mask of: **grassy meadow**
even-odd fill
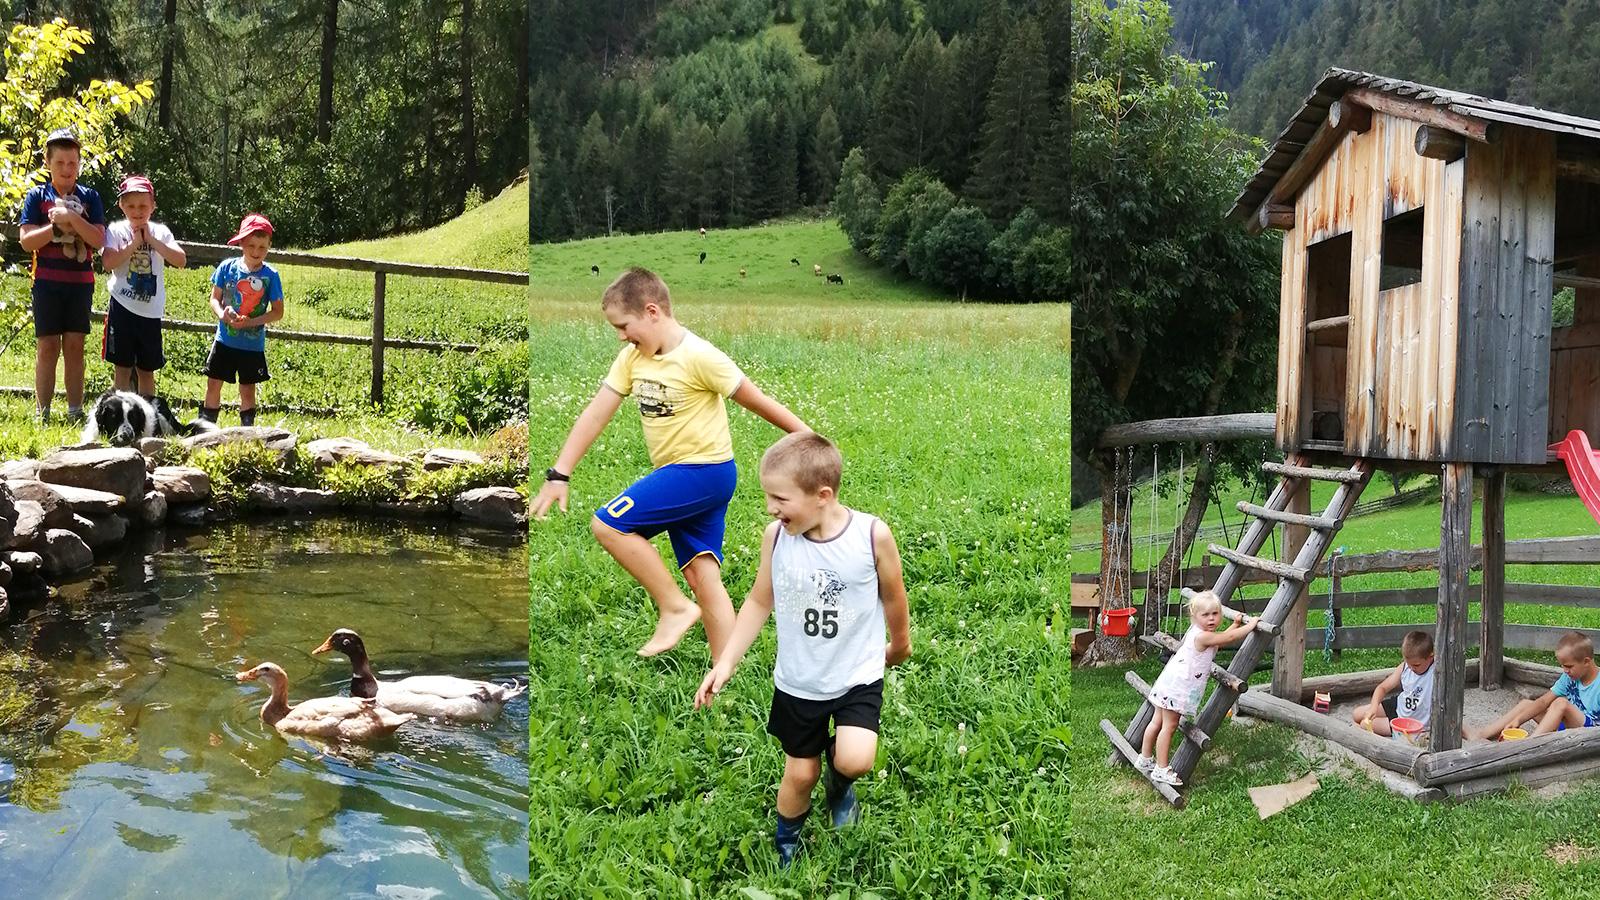
[[[782,750],[765,732],[775,642],[769,626],[711,711],[694,711],[691,698],[709,664],[703,633],[697,627],[674,652],[646,661],[633,652],[652,632],[655,616],[649,597],[597,545],[587,529],[590,512],[649,469],[634,405],[629,401],[572,476],[572,512],[534,523],[531,534],[532,689],[544,714],[533,724],[531,892],[538,896],[775,897],[1057,897],[1067,890],[1068,651],[1058,605],[1067,577],[1068,309],[963,305],[884,278],[854,255],[832,223],[812,221],[736,231],[594,240],[533,248],[531,454],[535,470],[555,455],[575,416],[592,395],[620,345],[597,307],[602,285],[628,264],[652,266],[668,281],[679,321],[728,352],[754,382],[840,445],[846,462],[841,500],[885,519],[900,543],[911,607],[914,657],[887,676],[878,766],[857,787],[866,818],[844,833],[829,829],[820,792],[795,866],[780,873],[770,841]],[[766,515],[755,472],[759,455],[780,434],[758,417],[729,405],[741,482],[729,512],[724,579],[739,604],[754,578]],[[842,288],[810,275],[813,262],[846,278]]]
[[[1348,765],[1320,778],[1322,786],[1310,798],[1266,821],[1259,821],[1246,788],[1296,779],[1328,759],[1285,726],[1267,723],[1221,729],[1213,749],[1202,758],[1184,810],[1175,812],[1127,768],[1109,769],[1104,762],[1109,749],[1097,726],[1104,717],[1123,727],[1139,705],[1118,667],[1074,671],[1072,726],[1082,738],[1073,748],[1074,888],[1090,896],[1130,896],[1159,883],[1167,896],[1222,897],[1426,896],[1437,898],[1557,898],[1600,885],[1600,836],[1596,814],[1600,786],[1585,782],[1556,798],[1522,790],[1456,805],[1422,805],[1399,797]],[[1438,546],[1440,504],[1436,493],[1413,504],[1348,521],[1337,540],[1350,554]],[[1576,497],[1508,491],[1507,539],[1595,534],[1596,525]],[[1325,661],[1321,651],[1327,580],[1311,587],[1306,675],[1356,671],[1396,664],[1400,654],[1395,650],[1347,650],[1338,661]],[[1598,610],[1508,603],[1507,622],[1600,627]],[[1594,584],[1593,566],[1508,565],[1508,582]],[[1432,622],[1431,605],[1343,611],[1345,625]],[[1343,590],[1437,585],[1435,573],[1369,575],[1344,580]],[[1079,507],[1072,524],[1073,542],[1079,544],[1098,539],[1098,503]],[[1149,485],[1135,492],[1134,535],[1150,532]],[[1158,529],[1170,531],[1178,513],[1170,495],[1157,500]],[[1078,551],[1072,563],[1074,572],[1097,572],[1100,553]],[[1160,660],[1152,655],[1134,667],[1148,683],[1160,672]],[[1134,550],[1133,566],[1142,571],[1164,547]],[[1233,484],[1223,491],[1224,509],[1251,493]],[[1369,499],[1388,495],[1390,486],[1381,475],[1366,492]],[[1312,508],[1325,506],[1332,486],[1318,484]],[[1549,653],[1512,651],[1516,656],[1553,664]],[[1253,586],[1247,596],[1264,596],[1271,586]],[[1472,528],[1481,540],[1481,502]],[[1237,539],[1238,513],[1231,514],[1230,534]],[[1437,484],[1421,477],[1409,486]]]
[[[371,336],[373,274],[278,264],[269,257],[284,279],[285,319],[269,328],[267,357],[272,376],[257,392],[264,409],[257,421],[314,436],[350,435],[387,449],[402,451],[443,443],[477,449],[486,442],[485,430],[456,415],[464,407],[504,409],[523,393],[520,376],[526,365],[526,290],[520,286],[390,275],[386,287],[386,336],[479,344],[479,354],[387,349],[385,407],[375,410],[369,403],[371,356],[368,346],[321,344],[273,339],[273,329]],[[423,232],[316,249],[311,252],[399,261],[521,271],[526,265],[527,186],[518,182],[464,215]],[[34,340],[30,323],[0,353],[0,385],[28,389],[28,393],[0,392],[0,429],[7,437],[0,451],[14,453],[75,442],[77,429],[58,424],[42,428],[31,422]],[[212,336],[168,330],[163,336],[167,364],[158,374],[158,389],[187,420],[204,394],[203,366]],[[211,265],[194,263],[183,270],[167,269],[167,319],[214,323],[209,307]],[[88,392],[91,398],[111,384],[112,366],[99,358],[102,323],[96,320],[86,342]],[[10,303],[28,304],[27,275],[0,275],[0,294]],[[220,244],[232,235],[178,235],[182,238]],[[292,233],[275,235],[275,248],[297,248]],[[105,275],[100,275],[94,307],[105,308]],[[223,404],[237,403],[236,388],[224,385]],[[237,413],[225,408],[221,424],[237,424]],[[65,401],[58,396],[54,411],[65,412]],[[107,215],[115,220],[121,213],[110,205]]]

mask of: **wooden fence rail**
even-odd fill
[[[273,339],[322,343],[370,345],[371,349],[371,403],[382,405],[384,390],[384,354],[386,348],[438,351],[477,352],[476,344],[386,338],[385,333],[385,315],[387,275],[392,274],[414,277],[451,279],[510,285],[529,285],[529,276],[526,272],[429,265],[352,257],[313,254],[297,251],[273,250],[269,259],[276,265],[299,266],[372,273],[374,277],[371,337],[273,329]],[[228,245],[181,241],[190,263],[216,263],[237,255],[237,249]],[[213,332],[215,324],[165,320],[162,327],[176,331]],[[0,238],[16,241],[19,227],[16,223],[0,224]]]

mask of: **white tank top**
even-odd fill
[[[1401,676],[1400,692],[1397,696],[1396,702],[1397,716],[1419,720],[1426,729],[1431,716],[1432,699],[1434,678],[1434,666],[1430,666],[1425,672],[1419,675],[1412,670],[1409,664],[1403,663],[1400,668]]]
[[[838,535],[820,542],[779,529],[772,553],[772,583],[778,647],[774,678],[777,688],[795,697],[812,700],[834,699],[856,686],[881,680],[885,666],[886,626],[880,597],[873,540],[874,516],[850,510],[850,520]]]

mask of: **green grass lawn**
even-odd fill
[[[802,223],[709,235],[669,234],[534,248],[534,359],[530,445],[534,469],[553,458],[573,419],[595,390],[619,345],[597,308],[603,282],[630,263],[656,267],[670,283],[679,320],[727,351],[754,381],[840,445],[846,461],[842,501],[885,518],[899,540],[911,602],[915,656],[887,677],[879,766],[859,787],[866,819],[850,832],[835,833],[812,818],[795,868],[779,873],[770,840],[782,751],[764,731],[775,643],[769,627],[711,711],[693,711],[690,700],[709,663],[700,629],[665,657],[642,661],[633,652],[652,632],[655,615],[647,595],[593,542],[588,513],[649,469],[634,405],[628,402],[573,475],[573,512],[534,525],[531,536],[532,689],[542,710],[532,744],[532,893],[542,896],[810,897],[1062,897],[1067,885],[1067,646],[1054,607],[1066,581],[1068,316],[1063,306],[1001,307],[930,301],[914,286],[890,282],[855,260],[831,223]],[[756,475],[757,459],[779,432],[735,406],[730,412],[741,479],[729,516],[725,578],[738,603],[751,585],[766,517]],[[808,273],[814,259],[847,278],[831,292]],[[712,255],[703,267],[695,261],[701,245]]]
[[[1196,772],[1185,811],[1173,811],[1130,771],[1104,765],[1109,746],[1097,728],[1101,717],[1123,727],[1139,706],[1119,667],[1074,671],[1072,724],[1080,739],[1073,748],[1074,889],[1088,896],[1132,896],[1166,884],[1172,896],[1241,897],[1411,896],[1477,898],[1563,897],[1600,885],[1599,787],[1589,784],[1553,800],[1522,792],[1451,806],[1425,806],[1400,798],[1367,777],[1348,770],[1322,779],[1322,787],[1307,800],[1266,821],[1259,821],[1245,790],[1300,777],[1317,762],[1296,746],[1294,730],[1274,724],[1223,728]],[[1350,554],[1438,546],[1440,503],[1434,498],[1348,522],[1337,538]],[[1513,492],[1507,498],[1507,537],[1511,539],[1595,534],[1596,525],[1576,498]],[[1399,650],[1346,651],[1337,662],[1325,662],[1320,648],[1327,580],[1313,585],[1306,675],[1355,671],[1396,664]],[[1600,627],[1600,611],[1510,603],[1507,622]],[[1593,566],[1508,566],[1508,581],[1594,584]],[[1346,625],[1432,621],[1431,605],[1344,611]],[[1347,578],[1345,590],[1436,585],[1434,572]],[[1074,541],[1092,540],[1098,530],[1099,506],[1093,503],[1076,510]],[[1080,551],[1072,562],[1074,572],[1096,571],[1100,554]],[[1135,666],[1148,683],[1159,673],[1160,661],[1151,657]],[[1135,505],[1135,534],[1151,530],[1143,522],[1149,495]],[[1167,498],[1158,511],[1167,530],[1177,513]],[[1325,505],[1332,486],[1319,485],[1312,507]],[[1388,495],[1388,484],[1380,478],[1368,492],[1369,497]],[[1516,655],[1551,664],[1550,654],[1517,651]],[[1475,536],[1481,538],[1481,509],[1473,524]],[[1252,594],[1263,597],[1271,586],[1258,586]]]
[[[371,359],[369,347],[293,342],[269,337],[268,358],[273,377],[260,388],[260,403],[277,408],[262,414],[260,423],[307,429],[312,435],[351,434],[392,450],[439,443],[470,447],[482,446],[484,434],[417,415],[417,407],[442,395],[483,390],[474,368],[511,369],[519,376],[526,366],[526,289],[516,286],[391,275],[386,286],[386,335],[479,344],[479,355],[390,349],[386,353],[386,401],[383,410],[369,406]],[[313,250],[324,254],[516,271],[526,268],[527,187],[519,183],[461,217],[423,232]],[[373,275],[275,263],[283,278],[286,300],[280,329],[371,336]],[[190,417],[204,390],[203,366],[211,336],[169,330],[163,335],[167,364],[158,376],[158,389]],[[211,265],[198,264],[167,272],[168,319],[214,323],[209,307]],[[0,427],[17,444],[57,440],[70,429],[35,429],[28,421],[33,402],[27,396],[0,394]],[[35,348],[30,324],[0,356],[0,385],[31,388]],[[87,380],[91,397],[111,384],[111,366],[99,359],[101,323],[95,322],[87,341]],[[28,303],[27,277],[0,276],[0,291],[12,302]],[[96,295],[96,308],[106,305],[103,274]],[[228,236],[180,236],[219,243]],[[224,386],[224,403],[235,402],[236,390]],[[233,413],[223,413],[223,424],[237,423]],[[495,401],[505,403],[503,385]]]

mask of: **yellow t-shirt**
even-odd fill
[[[678,346],[663,354],[648,358],[631,345],[622,347],[603,383],[623,396],[634,396],[638,401],[647,448],[654,468],[677,463],[716,463],[731,460],[734,454],[724,399],[736,391],[744,377],[737,365],[710,343],[686,330]]]

